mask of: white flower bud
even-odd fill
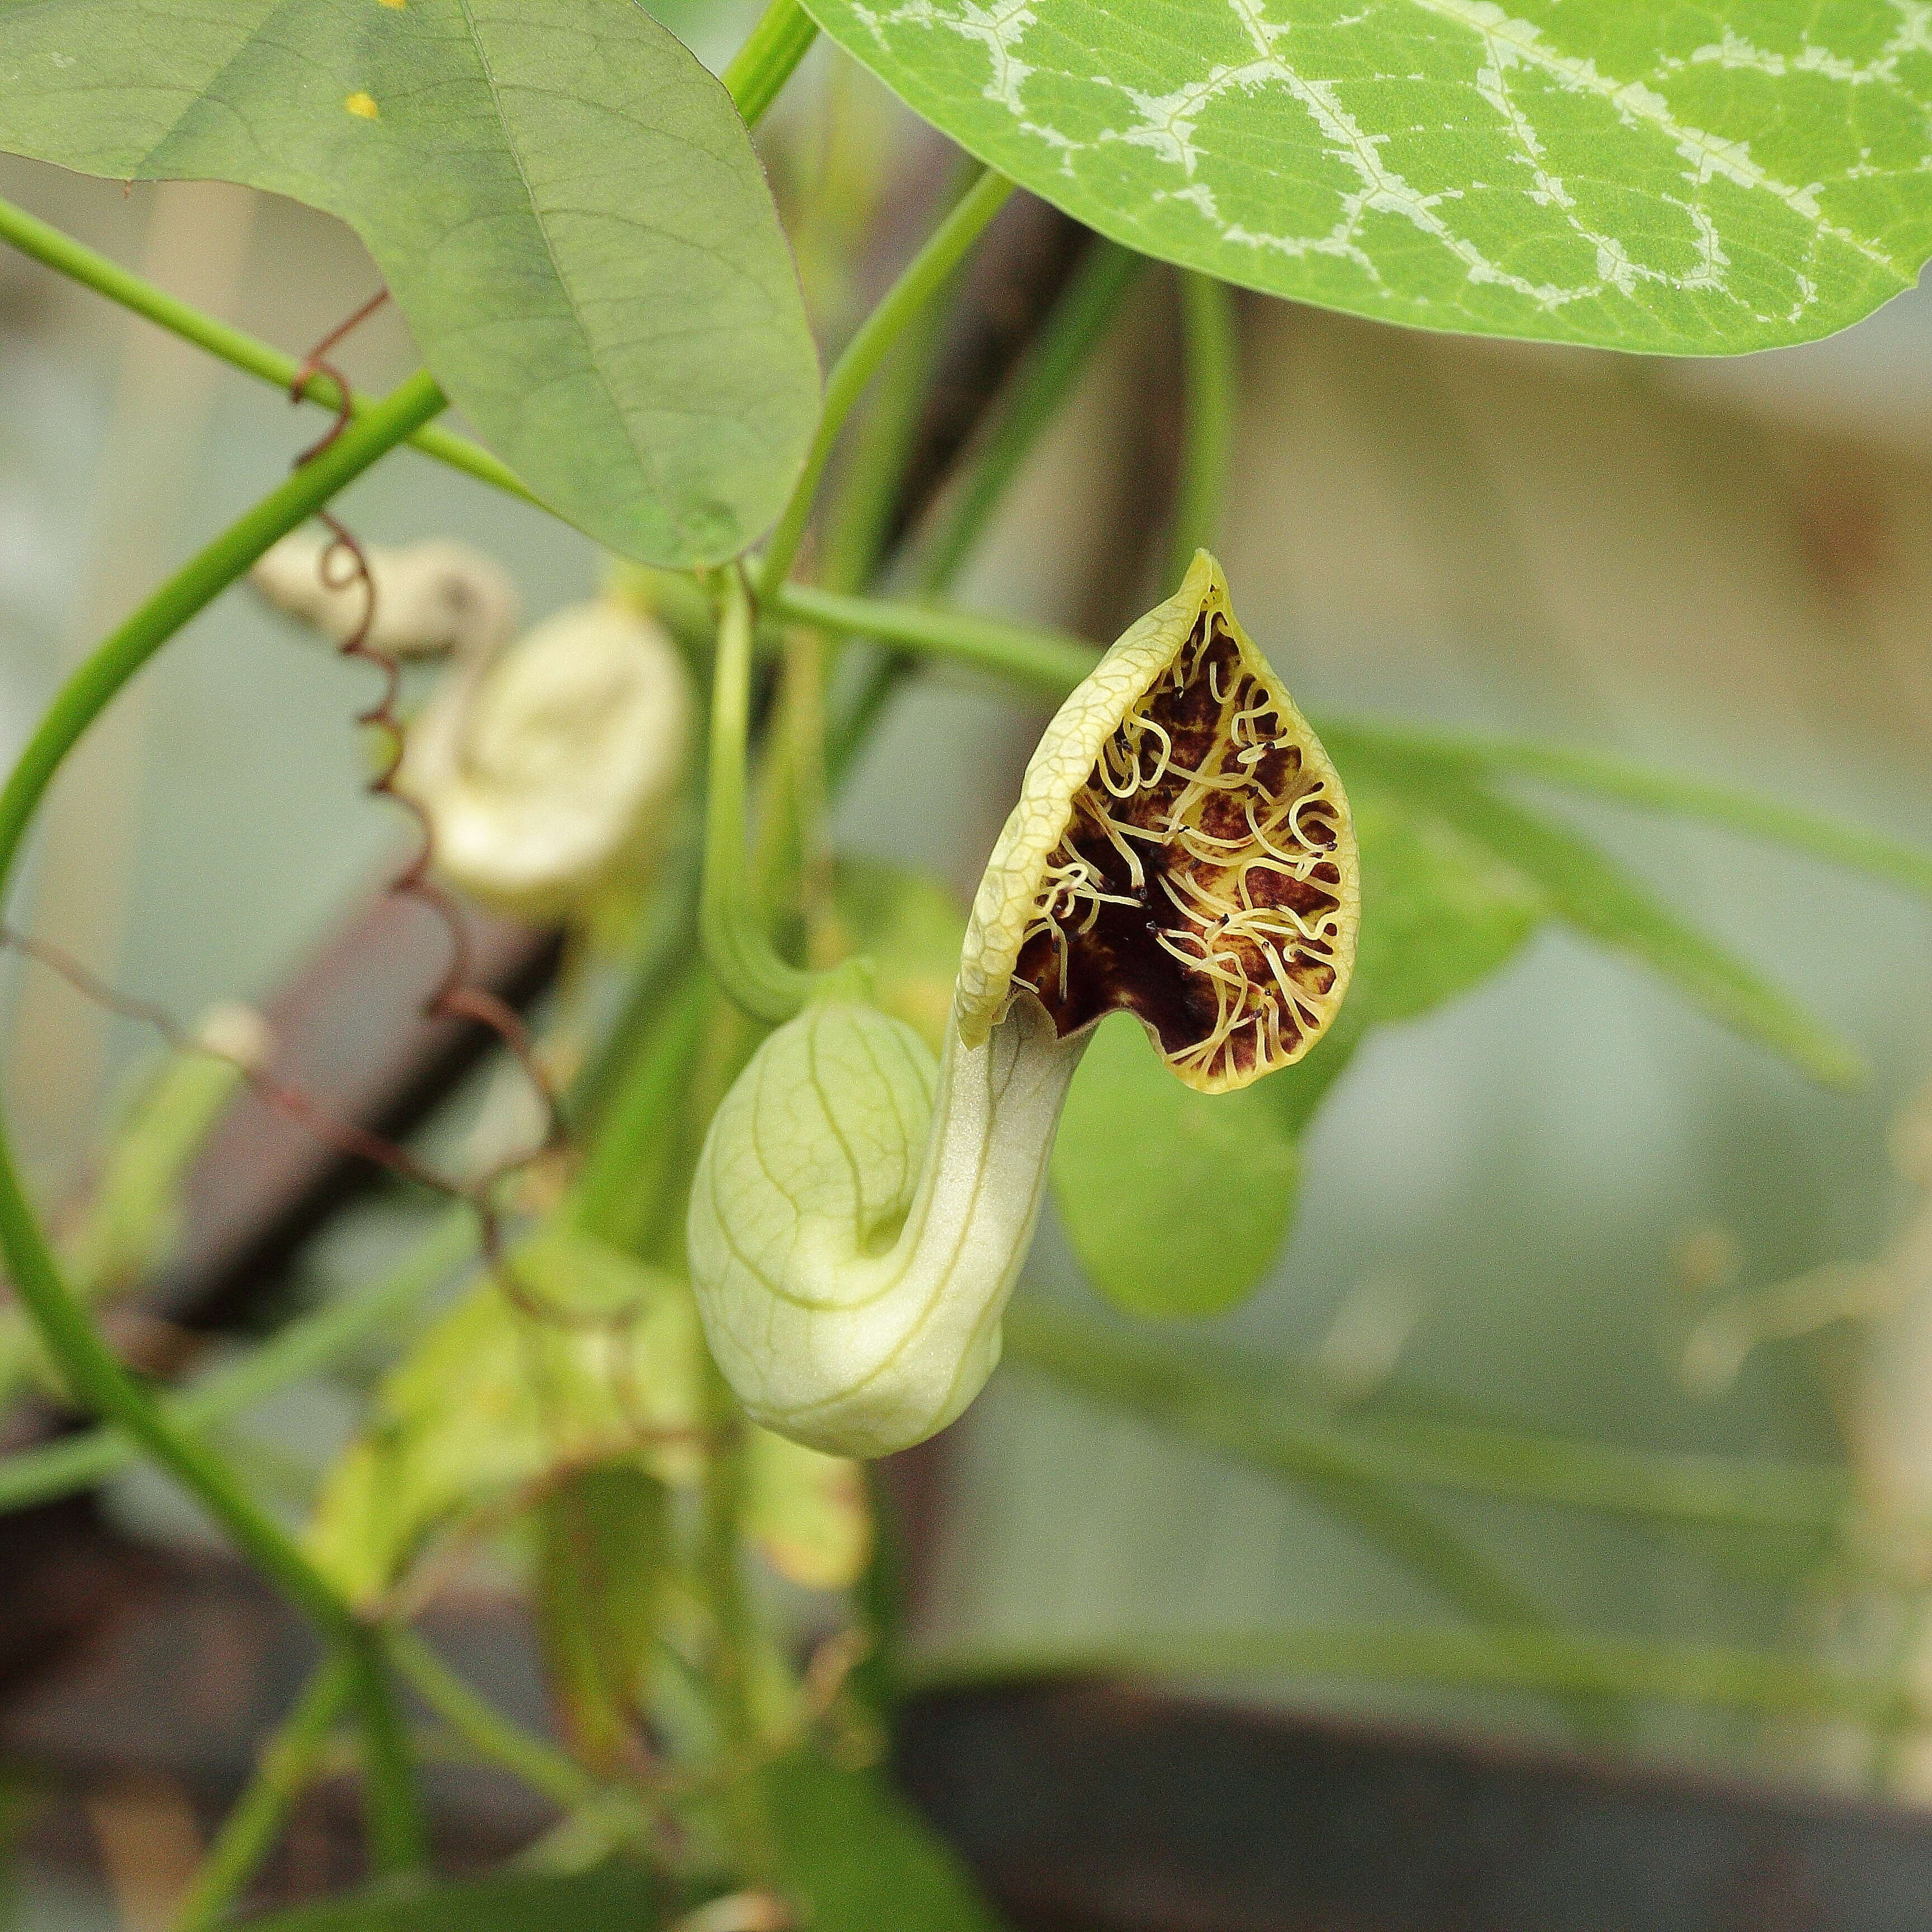
[[[546,917],[582,907],[628,867],[645,866],[686,768],[692,731],[692,700],[684,661],[655,620],[606,601],[570,607],[551,616],[490,662],[459,662],[409,728],[394,788],[423,807],[430,820],[437,872],[476,898],[525,917]]]
[[[376,592],[374,621],[366,641],[373,650],[400,658],[452,653],[473,656],[491,656],[514,638],[520,620],[520,602],[512,578],[494,558],[459,542],[436,538],[396,548],[368,545],[364,550]],[[338,644],[347,641],[365,619],[365,592],[340,550],[323,566],[331,541],[326,533],[310,526],[290,533],[266,553],[250,572],[250,582],[268,601]]]

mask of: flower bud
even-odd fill
[[[580,909],[625,871],[646,866],[688,761],[694,709],[684,661],[656,621],[604,601],[571,607],[548,618],[490,662],[454,666],[409,729],[394,788],[428,814],[438,872],[464,891],[512,914],[539,919]]]
[[[368,546],[363,551],[375,589],[374,620],[364,642],[382,654],[406,658],[446,653],[486,658],[502,648],[516,633],[521,613],[514,580],[496,560],[467,544],[436,538],[399,548]],[[250,572],[250,582],[269,602],[340,644],[354,635],[367,616],[367,593],[347,554],[324,532],[306,527],[283,538],[264,554]]]

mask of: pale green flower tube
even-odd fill
[[[810,1447],[847,1456],[880,1456],[924,1438],[956,1418],[982,1385],[999,1359],[1000,1317],[1032,1240],[1058,1118],[1088,1036],[1060,1041],[1037,1003],[1027,1002],[973,1048],[951,1028],[940,1066],[909,1026],[854,1000],[818,1003],[773,1036],[727,1098],[714,1122],[691,1200],[688,1250],[707,1336],[720,1366],[754,1420]]]
[[[754,1420],[808,1446],[848,1456],[884,1455],[925,1438],[961,1414],[998,1362],[1000,1318],[1030,1245],[1063,1101],[1092,1027],[1111,1010],[1133,1011],[1179,1078],[1205,1093],[1229,1090],[1302,1057],[1333,1020],[1352,968],[1360,892],[1353,830],[1340,782],[1312,731],[1233,618],[1218,566],[1200,553],[1180,593],[1130,629],[1067,700],[1042,739],[976,895],[940,1066],[905,1025],[851,999],[822,1000],[778,1030],[757,1053],[713,1119],[692,1190],[687,1252],[702,1320],[716,1360]]]

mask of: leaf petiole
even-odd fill
[[[801,546],[824,474],[843,426],[866,388],[914,317],[935,296],[1013,190],[1012,182],[988,170],[962,196],[853,337],[828,378],[820,422],[800,478],[773,532],[759,572],[758,592],[760,602],[769,600],[788,575]]]
[[[816,38],[819,29],[796,0],[772,0],[721,76],[722,81],[748,126],[754,125],[782,88]]]
[[[728,569],[713,669],[703,874],[699,911],[700,934],[706,961],[724,991],[746,1012],[772,1025],[782,1024],[802,1009],[821,978],[782,958],[755,912],[747,884],[747,758],[753,619],[751,593],[741,568]]]
[[[1177,485],[1167,580],[1178,582],[1198,549],[1214,543],[1233,443],[1237,412],[1237,339],[1232,291],[1225,282],[1193,271],[1183,271],[1180,280],[1184,328],[1186,431]]]

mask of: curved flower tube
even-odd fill
[[[1198,552],[1178,595],[1131,628],[1063,706],[1038,746],[975,899],[940,1065],[905,1025],[848,999],[818,1000],[764,1042],[713,1119],[692,1192],[687,1250],[701,1317],[718,1364],[755,1420],[813,1448],[874,1456],[911,1445],[956,1418],[998,1364],[1001,1316],[1030,1244],[1064,1097],[1094,1024],[1111,1010],[1134,1012],[1177,1076],[1204,1092],[1229,1090],[1302,1057],[1333,1021],[1352,969],[1360,897],[1353,830],[1340,782],[1312,731],[1233,617],[1219,566]]]
[[[543,621],[506,651],[460,661],[408,729],[394,787],[428,813],[438,873],[478,899],[524,917],[545,918],[584,906],[629,868],[645,862],[687,766],[694,708],[684,660],[656,620],[608,601],[570,607]]]

